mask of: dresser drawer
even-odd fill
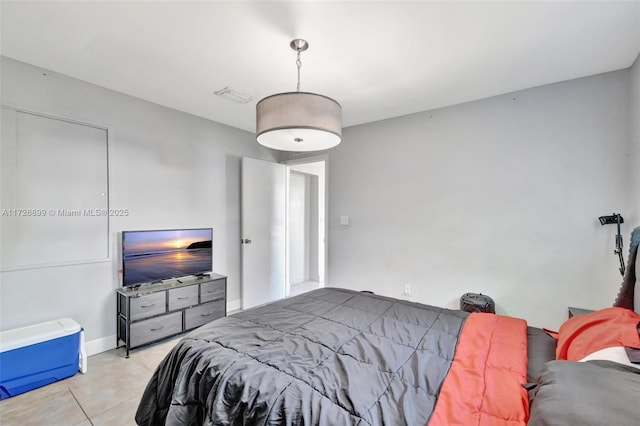
[[[167,337],[182,332],[182,311],[173,313],[130,324],[130,343],[131,347],[137,346]]]
[[[208,303],[187,309],[185,312],[185,329],[191,329],[225,316],[225,301],[223,300]]]
[[[168,303],[170,311],[196,305],[198,304],[198,286],[188,286],[169,290],[169,301]]]
[[[200,284],[200,302],[203,303],[207,302],[221,299],[225,298],[226,280],[221,279]]]
[[[133,321],[157,315],[166,312],[166,292],[161,292],[153,293],[137,297],[130,298],[130,320]]]

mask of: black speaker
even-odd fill
[[[492,298],[486,295],[474,293],[464,293],[460,298],[460,310],[468,312],[480,312],[495,313],[495,304]]]

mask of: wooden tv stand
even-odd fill
[[[130,349],[156,342],[198,327],[213,320],[226,316],[226,276],[213,273],[202,277],[187,277],[155,284],[148,284],[135,288],[126,287],[117,289],[117,317],[117,348],[122,341],[126,349],[126,355],[128,359]]]

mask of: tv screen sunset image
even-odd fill
[[[158,281],[166,279],[209,272],[212,268],[212,229],[189,229],[187,230],[132,231],[123,231],[123,281],[125,286]]]

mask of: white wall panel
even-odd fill
[[[2,185],[8,195],[2,199],[2,269],[21,268],[31,266],[54,265],[87,261],[104,260],[109,259],[109,235],[107,137],[106,129],[3,108],[2,125],[14,129],[11,136],[3,137],[1,146],[3,165],[8,170],[3,175]]]

